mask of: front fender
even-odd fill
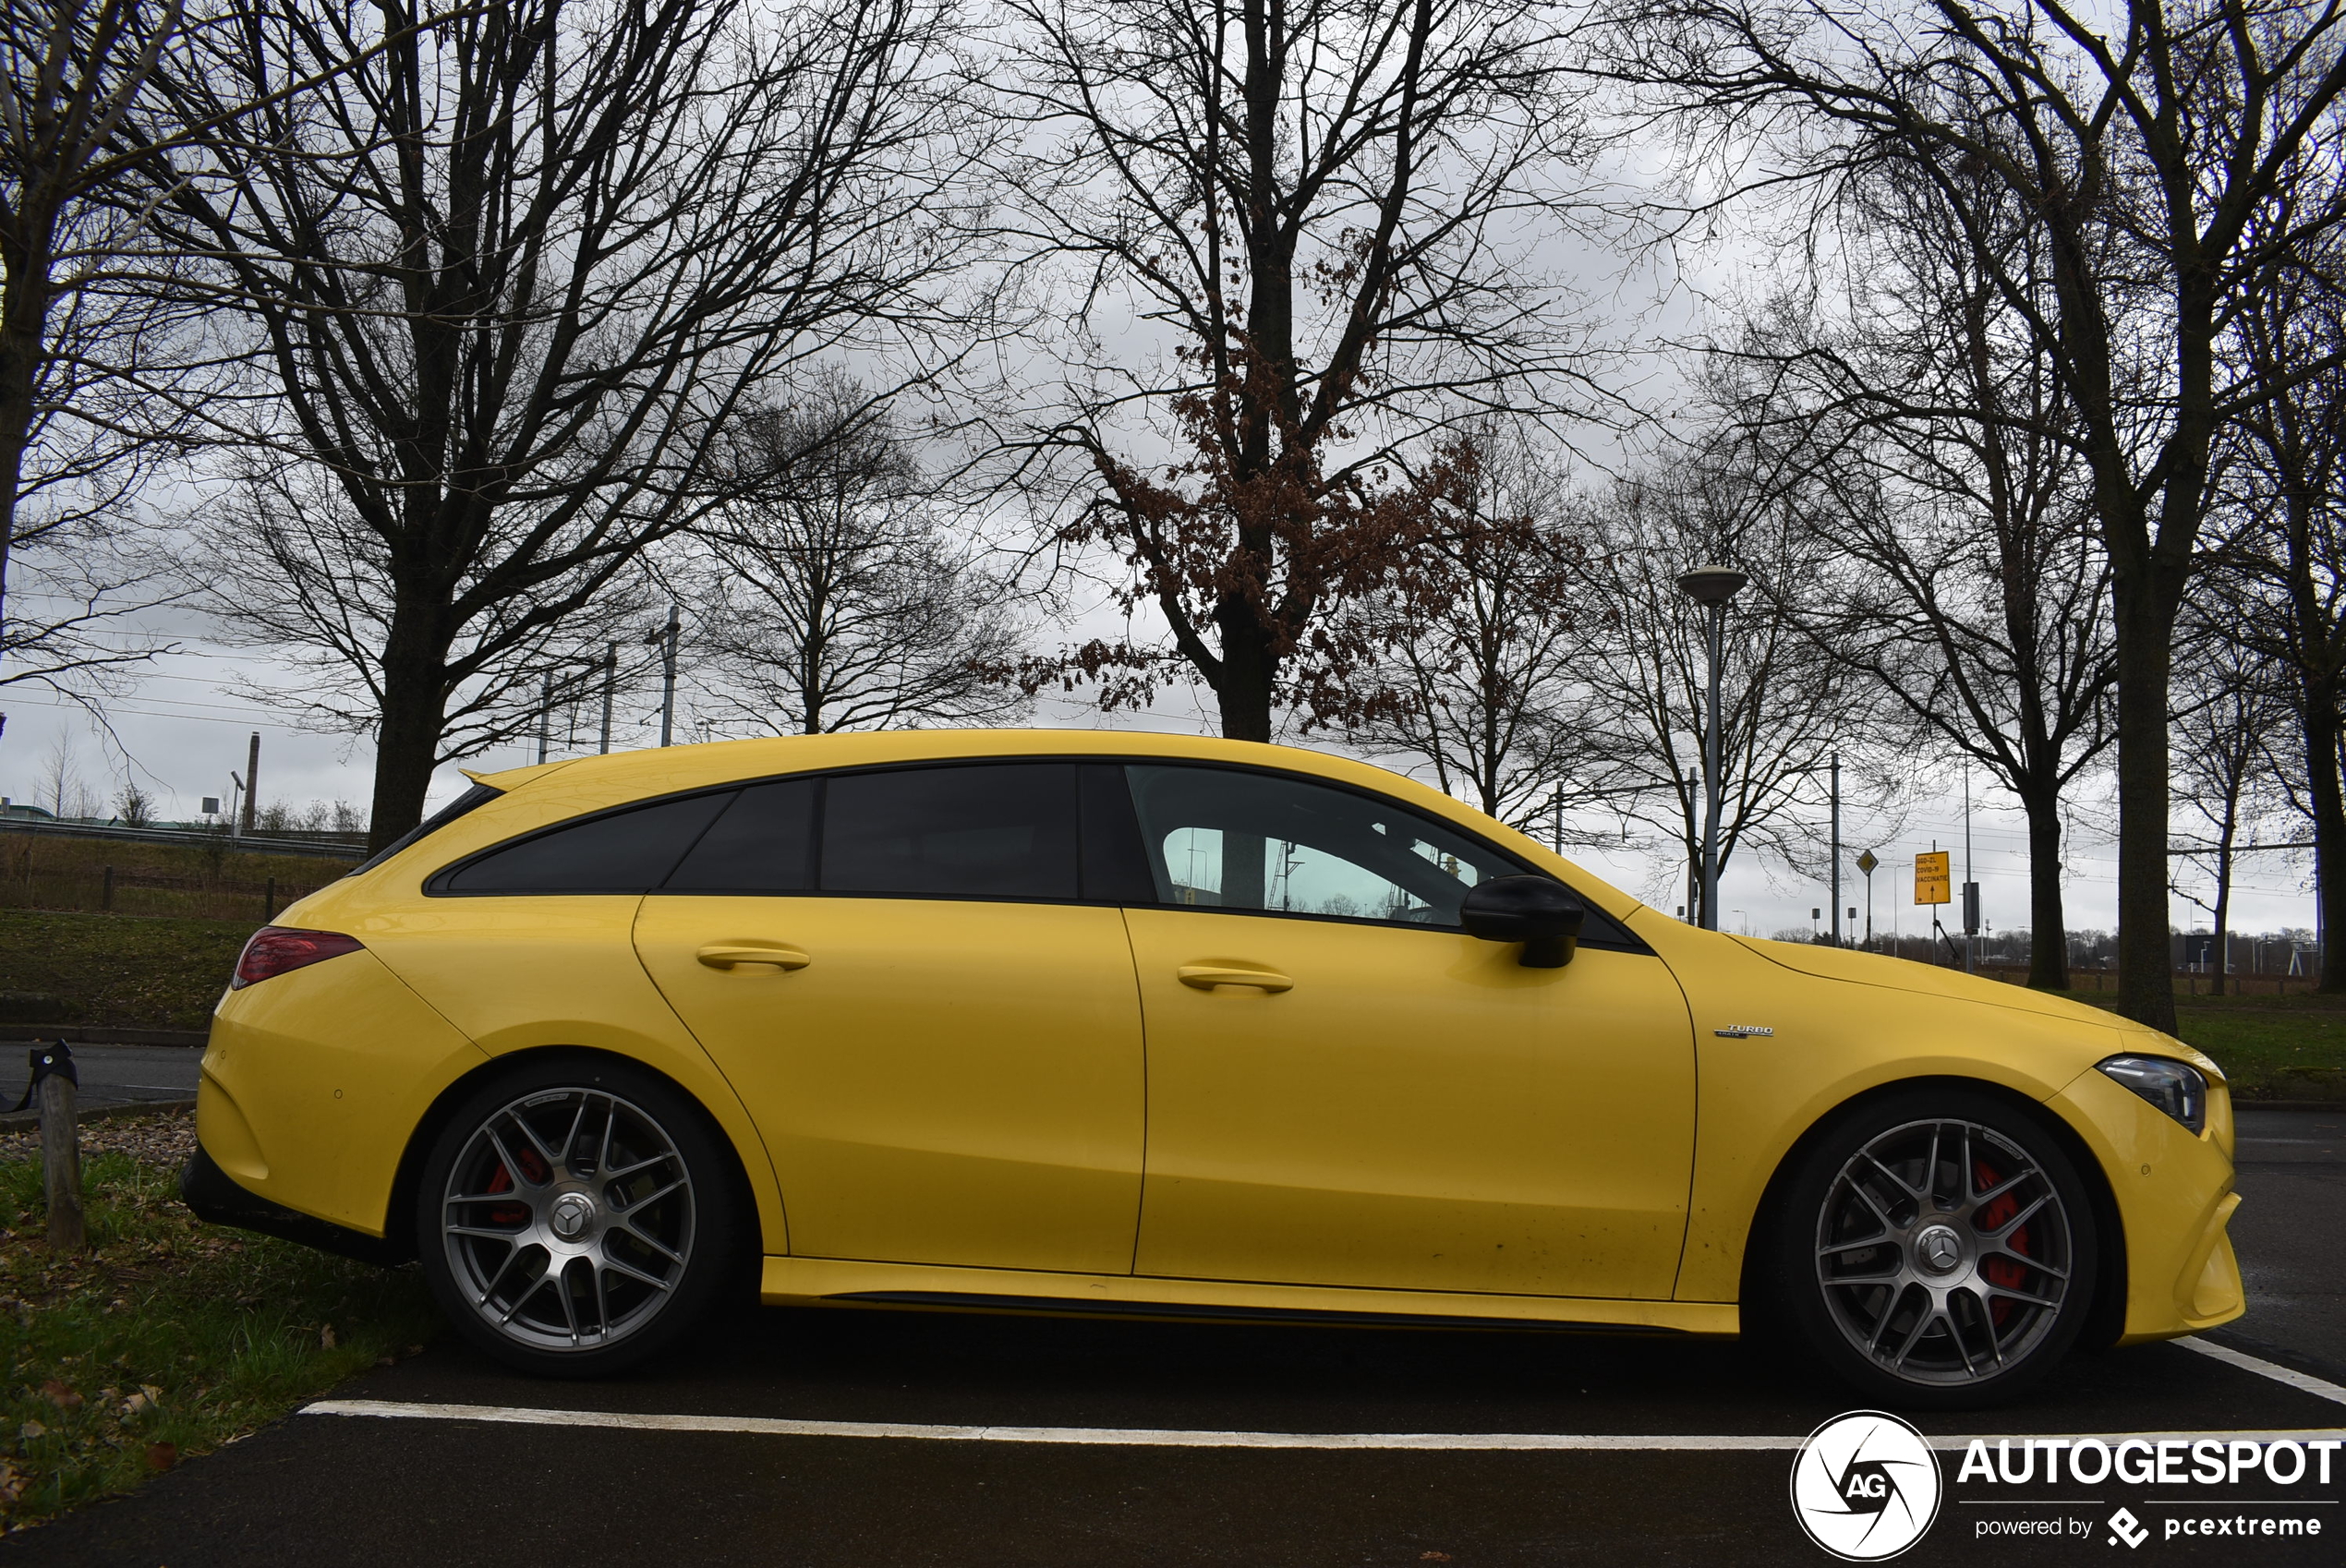
[[[1734,1301],[1739,1294],[1747,1244],[1769,1184],[1802,1137],[1836,1109],[1872,1091],[1917,1079],[1959,1079],[1993,1086],[2032,1102],[2048,1103],[2097,1062],[2124,1048],[2119,1028],[2096,1017],[2000,1005],[1994,983],[1973,982],[1932,994],[1875,980],[1901,980],[1900,968],[1937,980],[1926,967],[1884,960],[1863,980],[1831,977],[1791,968],[1748,944],[1653,916],[1637,928],[1664,957],[1687,991],[1696,1030],[1698,1093],[1696,1154],[1691,1175],[1688,1226],[1675,1296],[1684,1301]],[[1772,1029],[1772,1034],[1732,1036],[1725,1031]]]

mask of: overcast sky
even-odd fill
[[[363,808],[370,793],[371,748],[360,740],[308,732],[239,693],[248,669],[268,681],[274,672],[248,654],[222,649],[188,636],[127,695],[104,704],[114,738],[105,737],[85,713],[45,694],[17,687],[0,696],[7,725],[0,740],[0,793],[19,800],[40,800],[46,770],[62,740],[84,785],[109,803],[134,776],[169,818],[193,815],[203,794],[226,795],[230,770],[243,771],[250,734],[261,735],[260,798],[299,804],[345,801]],[[1865,881],[1852,864],[1859,850],[1872,848],[1881,863],[1872,877],[1874,918],[1879,930],[1927,931],[1929,915],[1911,904],[1913,855],[1936,845],[1954,851],[1958,881],[1964,862],[1964,821],[1960,791],[1931,792],[1905,814],[1902,832],[1878,841],[1879,825],[1844,814],[1844,904],[1865,911]],[[1993,927],[2028,923],[2025,824],[2015,802],[1999,790],[1982,790],[1973,802],[1970,845],[1987,922]],[[1809,924],[1809,911],[1827,905],[1823,885],[1756,865],[1732,864],[1723,882],[1723,925],[1761,935]],[[2117,878],[2105,803],[2089,790],[2080,792],[2081,815],[2068,852],[2068,919],[2073,929],[2113,925]],[[2235,889],[2234,930],[2252,932],[2311,926],[2315,916],[2306,869],[2289,855],[2248,856]],[[1211,709],[1177,692],[1148,713],[1103,716],[1078,701],[1046,702],[1034,714],[1035,724],[1211,734]],[[1675,871],[1655,855],[1620,847],[1567,851],[1589,869],[1667,911],[1684,902]],[[614,727],[620,748],[655,744],[658,717],[639,700],[621,703]],[[489,753],[462,765],[481,772],[534,763],[534,742]],[[555,735],[556,757],[595,750],[594,715],[585,714],[576,738]],[[436,777],[430,802],[436,806],[462,790],[465,781],[453,766]],[[2171,905],[2176,924],[2207,927],[2207,918],[2180,897]],[[1827,816],[1820,780],[1814,812],[1820,829]],[[687,681],[679,706],[689,712],[695,694]]]
[[[372,748],[363,739],[308,731],[249,694],[292,679],[284,669],[210,641],[212,628],[178,615],[151,627],[178,645],[103,704],[105,723],[48,693],[19,687],[0,690],[0,796],[40,801],[60,745],[73,772],[107,810],[134,778],[168,819],[194,816],[202,796],[228,794],[230,770],[243,771],[250,734],[261,735],[261,802],[347,802],[364,809],[371,793]],[[1540,261],[1579,289],[1590,308],[1604,312],[1624,392],[1658,420],[1639,432],[1647,440],[1668,421],[1689,356],[1681,349],[1709,310],[1729,315],[1736,302],[1760,296],[1792,257],[1777,235],[1754,236],[1714,230],[1687,244],[1624,262],[1569,231],[1548,236]],[[1872,849],[1881,862],[1872,880],[1876,927],[1927,931],[1929,915],[1911,904],[1913,854],[1936,845],[1955,851],[1957,880],[1963,879],[1965,814],[1951,770],[1893,826],[1845,814],[1843,905],[1866,909],[1866,885],[1852,864],[1859,850]],[[2027,924],[2025,819],[2009,795],[1983,787],[1971,805],[1970,854],[1990,927]],[[2080,784],[2077,816],[2067,847],[2067,923],[2077,929],[2111,927],[2115,910],[2114,817],[2097,780]],[[1723,924],[1761,934],[1808,926],[1810,911],[1827,905],[1824,885],[1747,862],[1730,865],[1723,885]],[[2253,932],[2314,924],[2309,869],[2298,857],[2276,853],[2248,857],[2235,887],[2234,929]],[[1034,716],[1038,724],[1212,733],[1211,707],[1177,690],[1146,713],[1103,716],[1080,699],[1046,702]],[[1657,855],[1621,846],[1567,851],[1592,871],[1669,911],[1683,903],[1682,872]],[[621,701],[613,728],[620,749],[657,742],[656,691]],[[1656,179],[1666,149],[1631,146],[1603,175],[1614,197]],[[1569,432],[1589,475],[1623,455],[1612,437],[1597,428]],[[488,772],[536,761],[534,742],[467,758],[464,766]],[[583,712],[577,732],[554,735],[552,756],[595,750],[594,714]],[[428,805],[443,803],[465,786],[454,766],[437,774]],[[2179,927],[2207,922],[2191,903],[2176,897],[2171,910]],[[1119,348],[1137,352],[1140,324],[1128,322]],[[1820,778],[1813,811],[1820,831],[1827,814]],[[688,677],[679,705],[688,718],[696,696]],[[1056,645],[1067,629],[1043,628],[1036,641]]]

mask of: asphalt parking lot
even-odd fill
[[[121,1108],[141,1104],[188,1101],[196,1094],[202,1052],[198,1048],[180,1045],[77,1044],[70,1047],[77,1077],[76,1104],[81,1109]],[[0,1042],[0,1083],[6,1090],[0,1111],[14,1104],[29,1079],[28,1055],[33,1041]]]
[[[1831,1561],[1802,1536],[1788,1502],[1789,1466],[1801,1436],[1856,1401],[1759,1345],[1566,1335],[1106,1322],[882,1312],[766,1309],[624,1381],[580,1385],[521,1380],[450,1344],[358,1381],[325,1403],[117,1501],[0,1544],[5,1562],[189,1568],[206,1564],[504,1564],[514,1561],[796,1564],[1336,1564],[1764,1563]],[[2260,1442],[2346,1438],[2346,1114],[2268,1110],[2242,1116],[2240,1243],[2253,1309],[2214,1345],[2164,1345],[2076,1358],[2039,1394],[2003,1411],[1915,1418],[1940,1449],[1945,1496],[1935,1525],[1902,1562],[2019,1563],[2107,1560],[2334,1563],[2346,1559],[2346,1451],[2329,1451],[2330,1480],[2278,1485],[2255,1468]],[[2193,1483],[2188,1448],[2164,1482],[2012,1483],[1959,1470],[1967,1435],[2001,1439],[2181,1434],[2220,1442],[2248,1467],[2237,1483]],[[2285,1517],[2321,1535],[2257,1536],[2262,1521]]]

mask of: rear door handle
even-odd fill
[[[1295,983],[1286,975],[1266,970],[1224,964],[1191,964],[1179,967],[1178,973],[1180,983],[1209,992],[1221,985],[1253,987],[1269,994],[1282,993],[1292,989]]]
[[[729,970],[744,964],[774,965],[786,971],[806,968],[812,962],[808,954],[795,947],[776,944],[743,943],[722,943],[702,946],[695,956],[703,966]]]

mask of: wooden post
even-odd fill
[[[75,1083],[66,1073],[51,1072],[42,1077],[39,1085],[40,1114],[49,1242],[52,1251],[78,1253],[86,1249],[86,1231],[75,1105]]]
[[[115,868],[111,865],[103,867],[103,875],[101,908],[102,911],[110,912],[113,909]]]

